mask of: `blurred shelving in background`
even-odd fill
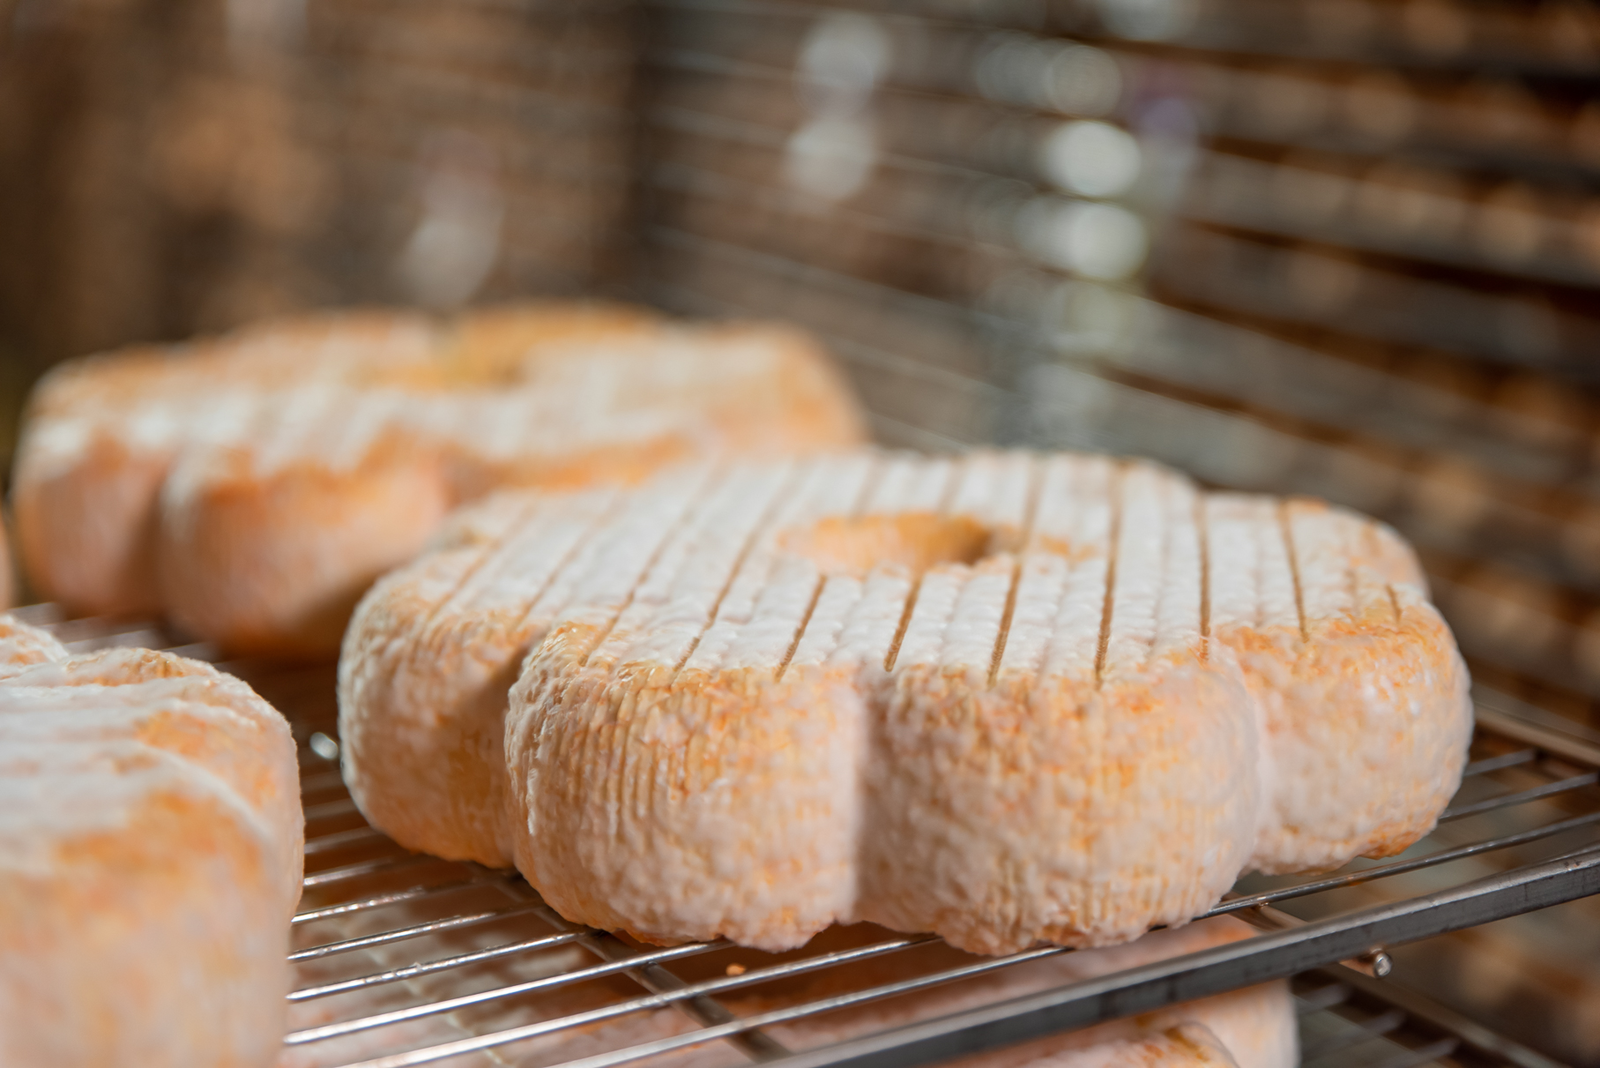
[[[622,3],[324,3],[309,0],[13,0],[0,5],[0,183],[0,327],[14,350],[40,363],[130,341],[178,338],[270,314],[322,305],[401,301],[439,307],[537,292],[581,294],[615,271],[629,184],[636,12]]]

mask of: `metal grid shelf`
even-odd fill
[[[996,959],[960,954],[930,936],[905,936],[863,925],[829,931],[800,951],[773,956],[720,943],[653,947],[563,921],[516,875],[409,853],[365,823],[339,777],[331,667],[289,668],[227,663],[292,718],[301,744],[302,792],[307,824],[305,897],[294,924],[295,987],[283,1066],[387,1068],[436,1062],[610,1067],[641,1062],[716,1066],[762,1061],[792,1066],[902,1066],[931,1062],[1130,1015],[1276,978],[1293,976],[1306,1065],[1555,1065],[1551,1061],[1397,985],[1375,981],[1390,967],[1383,949],[1600,892],[1600,747],[1559,719],[1490,692],[1479,693],[1479,729],[1461,790],[1433,834],[1401,856],[1312,877],[1245,880],[1212,914],[1235,914],[1265,931],[1255,938],[1088,981],[962,1007],[869,1033],[834,1032],[813,1048],[791,1050],[775,1033],[829,1014],[997,974],[1070,951],[1047,946]],[[21,614],[54,630],[75,652],[113,645],[172,645],[157,627],[60,620],[45,605]],[[1419,872],[1437,889],[1421,894],[1407,879]],[[184,646],[183,653],[213,660],[204,646]],[[1485,858],[1500,869],[1482,875]]]

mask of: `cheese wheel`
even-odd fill
[[[314,655],[335,650],[354,601],[379,574],[417,553],[451,507],[507,485],[570,487],[639,480],[673,461],[714,454],[777,455],[862,441],[862,420],[840,379],[816,345],[795,330],[761,325],[688,326],[628,308],[557,304],[485,311],[448,324],[406,314],[352,313],[283,321],[181,349],[145,349],[69,362],[46,376],[31,401],[19,455],[15,497],[23,559],[39,592],[77,612],[116,614],[167,611],[179,625],[233,652]]]
[[[634,491],[502,497],[455,520],[434,550],[379,582],[356,612],[340,664],[340,710],[347,783],[367,818],[409,848],[516,868],[567,918],[660,943],[721,937],[771,950],[796,946],[833,921],[856,919],[941,935],[962,949],[999,954],[1042,942],[1103,946],[1206,912],[1246,868],[1298,871],[1396,851],[1428,831],[1458,784],[1472,725],[1465,669],[1405,547],[1385,527],[1315,502],[1204,494],[1180,476],[1147,464],[1068,454],[982,453],[955,460],[866,452],[779,463],[678,469]]]
[[[300,895],[303,834],[295,750],[286,721],[245,685],[203,664],[162,653],[124,648],[70,658],[48,635],[5,618],[0,621],[0,878],[0,1063],[21,1068],[87,1064],[238,1066],[271,1064],[283,1034],[288,920]]]
[[[158,570],[161,491],[172,465],[187,449],[238,447],[258,431],[262,407],[280,411],[283,391],[352,388],[391,376],[415,376],[438,344],[438,330],[418,315],[360,313],[316,316],[241,331],[226,339],[169,347],[144,346],[65,362],[50,370],[30,395],[18,448],[13,494],[19,553],[34,591],[76,613],[107,615],[150,615],[165,608]]]

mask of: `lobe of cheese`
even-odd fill
[[[1268,800],[1251,865],[1268,873],[1335,868],[1354,855],[1392,856],[1426,833],[1457,787],[1471,725],[1466,676],[1445,623],[1426,601],[1419,570],[1407,547],[1387,528],[1315,502],[1218,495],[1208,501],[1213,634],[1237,655],[1248,687],[1260,705],[1269,755],[1263,778]]]
[[[1128,940],[1154,924],[1178,924],[1210,907],[1248,865],[1272,871],[1325,866],[1402,847],[1428,830],[1459,777],[1470,727],[1463,666],[1402,545],[1382,527],[1314,502],[1203,494],[1181,477],[1148,465],[1081,456],[983,452],[955,460],[857,452],[823,459],[684,472],[599,506],[595,497],[519,497],[459,518],[448,546],[387,578],[358,612],[342,667],[341,712],[352,791],[372,821],[411,847],[518,867],[563,915],[658,942],[723,937],[770,949],[796,945],[833,920],[869,919],[898,929],[936,932],[965,949],[1001,953],[1043,940],[1084,946]],[[539,576],[503,609],[528,621],[511,644],[483,638],[500,613],[446,593],[478,574]],[[569,557],[510,547],[582,508],[595,525]],[[454,664],[477,655],[486,668],[458,686]]]
[[[282,1036],[288,920],[301,891],[302,828],[295,751],[286,722],[243,684],[199,663],[131,648],[71,658],[47,634],[0,617],[0,932],[0,1062],[25,1068],[57,1064],[136,1063],[266,1066],[274,1059]]]

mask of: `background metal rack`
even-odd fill
[[[1324,876],[1246,879],[1212,913],[1238,916],[1263,930],[1253,939],[1094,980],[898,1022],[897,1027],[794,1050],[772,1036],[772,1027],[974,980],[1067,951],[1047,946],[997,959],[958,954],[930,936],[907,936],[862,925],[825,934],[800,951],[776,956],[720,943],[658,948],[567,923],[516,875],[409,853],[364,823],[341,779],[331,665],[299,668],[236,662],[218,664],[248,680],[292,719],[301,747],[302,794],[307,823],[305,894],[294,925],[295,982],[285,1064],[334,1068],[393,1068],[434,1062],[582,1066],[774,1063],[801,1068],[829,1065],[887,1068],[936,1062],[1278,978],[1292,977],[1307,1068],[1363,1065],[1557,1066],[1553,1061],[1399,984],[1385,982],[1398,946],[1600,892],[1600,744],[1492,691],[1479,693],[1479,728],[1463,785],[1434,833],[1399,857],[1354,863]],[[175,648],[161,627],[60,618],[50,606],[32,606],[18,614],[50,629],[75,652],[123,644]],[[577,1031],[585,1038],[555,1058],[528,1044]],[[791,988],[756,1005],[738,999],[787,982]],[[821,976],[832,984],[822,996],[794,979]],[[190,645],[177,651],[214,661],[209,648]],[[649,1017],[644,1034],[615,1023]],[[891,979],[872,966],[893,963]],[[504,1052],[508,1059],[464,1060]]]

